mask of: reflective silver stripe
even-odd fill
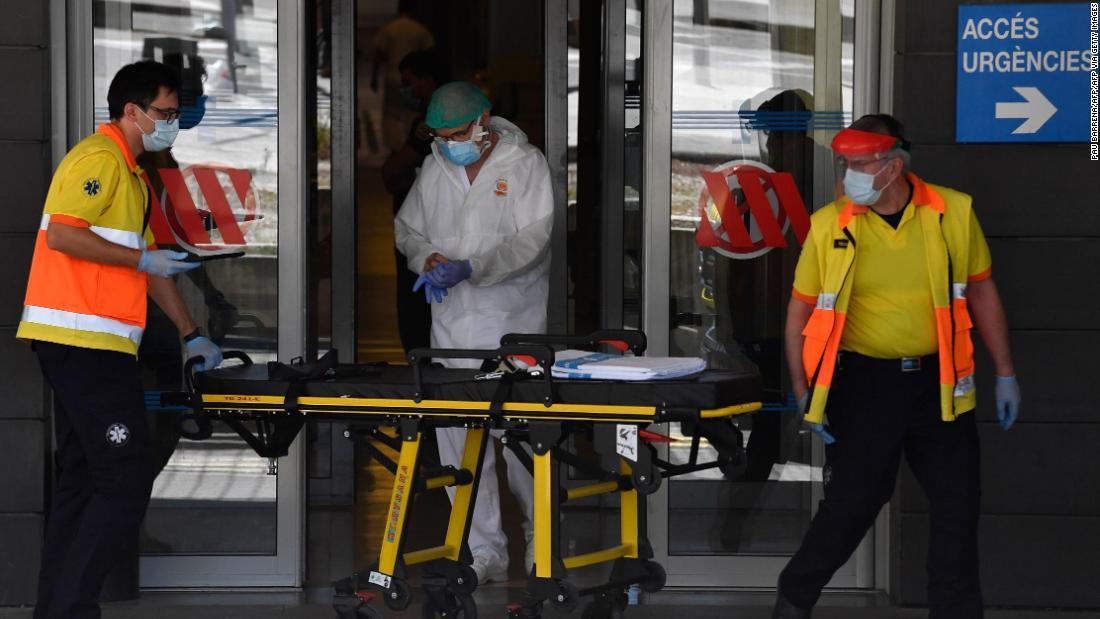
[[[144,249],[146,244],[142,235],[135,232],[97,226],[91,226],[89,229],[98,236],[112,243],[133,249]],[[40,230],[47,230],[50,222],[51,214],[44,214],[40,223]]]
[[[144,249],[143,239],[138,233],[116,229],[93,226],[89,229],[97,235],[112,243],[134,249]]]
[[[820,293],[817,298],[816,308],[819,309],[829,310],[831,311],[835,309],[837,294],[833,293]]]
[[[953,299],[965,299],[966,295],[967,283],[953,283]]]
[[[958,379],[955,385],[954,392],[954,397],[961,397],[967,395],[975,389],[975,380],[972,374]]]
[[[126,338],[139,345],[143,334],[143,328],[109,318],[35,306],[25,306],[23,311],[22,320],[29,323],[39,324],[82,331],[109,334]]]

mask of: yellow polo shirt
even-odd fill
[[[146,319],[147,275],[128,267],[102,265],[70,257],[48,247],[45,234],[51,222],[91,229],[93,233],[113,243],[137,249],[155,247],[152,233],[145,221],[148,191],[142,172],[119,129],[108,123],[73,147],[61,162],[53,177],[47,196],[36,242],[22,318],[15,336],[20,339],[45,341],[78,347],[137,354]]]
[[[930,355],[938,350],[934,308],[920,218],[915,217],[917,206],[910,201],[896,230],[873,210],[856,216],[863,218],[855,261],[851,275],[854,281],[839,349],[885,359]],[[808,242],[803,248],[795,273],[793,296],[814,305],[822,285],[815,245]],[[987,278],[991,273],[991,258],[988,246],[975,216],[972,212],[969,264],[967,268],[968,280],[972,282]]]

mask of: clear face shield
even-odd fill
[[[834,160],[836,174],[838,179],[843,179],[846,173],[850,168],[854,171],[874,175],[882,171],[886,166],[888,161],[901,158],[901,151],[897,149],[892,149],[884,152],[854,156],[837,155]]]

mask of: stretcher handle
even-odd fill
[[[213,427],[201,404],[201,396],[195,392],[195,367],[205,361],[201,355],[186,360],[184,370],[187,392],[191,399],[191,412],[182,413],[176,420],[175,426],[177,431],[182,437],[192,440],[205,440],[212,435]],[[242,351],[225,351],[222,359],[239,359],[245,366],[253,363],[250,357]]]
[[[416,390],[413,399],[418,402],[424,398],[425,393],[422,372],[422,367],[428,364],[434,359],[461,359],[501,361],[507,358],[520,358],[529,363],[533,361],[544,369],[542,378],[546,388],[544,403],[549,406],[552,402],[552,382],[550,368],[554,365],[555,356],[554,349],[547,345],[529,344],[503,345],[495,350],[418,348],[409,352],[408,357],[409,364],[413,367]]]
[[[199,364],[205,361],[204,357],[200,355],[191,358],[186,361],[184,368],[184,372],[187,390],[190,393],[195,393],[194,378],[195,373],[194,368]],[[243,365],[252,365],[253,363],[250,357],[243,351],[231,351],[223,351],[223,360],[235,359],[241,361]]]
[[[548,334],[523,334],[513,333],[504,335],[501,339],[501,345],[526,344],[534,344],[557,345],[576,348],[594,350],[603,344],[607,344],[623,352],[630,351],[637,355],[643,354],[647,346],[647,340],[644,332],[637,330],[613,329],[595,330],[587,335],[576,336]]]

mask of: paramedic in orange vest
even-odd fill
[[[41,564],[35,618],[100,618],[98,600],[105,577],[119,559],[132,552],[155,478],[151,457],[151,443],[136,355],[145,325],[147,296],[152,298],[177,327],[184,340],[188,357],[203,357],[199,369],[213,368],[222,361],[219,348],[198,332],[172,277],[199,265],[185,260],[188,254],[156,249],[148,226],[150,203],[147,183],[134,159],[145,152],[170,148],[179,126],[178,77],[163,64],[149,61],[124,66],[112,80],[107,95],[111,120],[78,144],[62,160],[52,179],[37,237],[18,338],[30,341],[53,393],[56,473]]]
[[[843,175],[844,196],[816,212],[796,270],[785,335],[792,382],[808,424],[825,442],[824,496],[800,548],[780,575],[774,618],[807,619],[824,586],[856,549],[884,504],[892,497],[902,452],[929,500],[931,525],[927,564],[929,616],[935,619],[977,619],[983,615],[978,569],[977,530],[980,494],[979,444],[975,418],[975,370],[970,329],[973,321],[993,360],[997,416],[1006,431],[1016,421],[1021,395],[1014,374],[1003,307],[991,275],[991,257],[968,194],[928,183],[910,172],[908,148],[900,122],[887,115],[869,115],[839,133],[831,144]]]

